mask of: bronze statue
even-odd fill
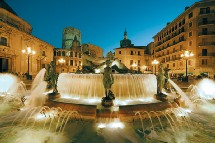
[[[168,72],[169,70],[166,66],[164,69],[164,78],[165,76],[164,84],[164,88],[167,90],[169,88],[168,85],[169,87],[168,82],[169,76]]]
[[[112,70],[110,66],[110,62],[108,59],[106,62],[106,67],[104,69],[103,79],[103,83],[105,90],[105,94],[106,96],[102,98],[102,105],[106,107],[114,106],[113,105],[113,101],[111,101],[115,99],[115,97],[112,91],[111,92],[111,87],[114,82],[114,79],[112,74]]]
[[[46,70],[45,76],[44,78],[46,82],[47,80],[47,89],[53,89],[53,93],[50,94],[56,94],[58,93],[57,86],[58,75],[55,71],[55,68],[56,66],[54,61],[51,61],[49,65],[47,65]]]
[[[157,94],[160,95],[162,94],[162,90],[164,86],[164,81],[165,79],[163,69],[163,64],[160,64],[157,77]]]
[[[114,82],[114,79],[112,73],[112,69],[110,67],[110,62],[108,59],[106,62],[106,67],[104,68],[103,83],[105,89],[105,93],[106,97],[108,97],[110,90],[111,92],[111,87]]]

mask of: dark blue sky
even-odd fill
[[[152,37],[164,27],[166,23],[173,20],[184,11],[184,8],[200,0],[5,0],[14,10],[18,15],[20,17],[32,25],[33,29],[33,35],[51,44],[57,48],[61,48],[62,42],[62,32],[64,28],[69,26],[74,27],[80,30],[82,34],[82,43],[91,43],[100,46],[104,51],[104,56],[109,51],[115,51],[112,49],[119,47],[119,42],[123,37],[123,33],[126,27],[128,34],[128,38],[131,39],[132,43],[137,46],[146,45],[154,40]]]

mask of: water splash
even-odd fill
[[[46,70],[44,67],[43,69],[41,69],[34,79],[32,83],[31,90],[32,92],[36,87],[37,86],[41,83],[40,82],[44,81],[44,77]]]
[[[168,79],[168,82],[174,87],[177,92],[181,97],[182,102],[185,102],[186,107],[187,106],[191,106],[192,104],[191,100],[189,99],[185,93],[181,90],[179,86],[170,79]]]

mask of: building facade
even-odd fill
[[[143,73],[151,73],[150,60],[150,54],[147,53],[147,47],[145,46],[134,46],[131,41],[132,40],[128,39],[126,30],[125,29],[124,35],[124,39],[120,41],[120,46],[119,48],[115,48],[115,58],[119,59],[127,68],[132,69],[130,70],[140,71]]]
[[[199,2],[194,3],[191,7],[186,7],[184,12],[182,13],[171,22],[167,23],[166,27],[165,27],[154,36],[154,47],[152,51],[153,55],[152,58],[156,59],[170,69],[170,74],[172,75],[185,74],[186,70],[188,70],[188,74],[196,75],[205,74],[212,77],[215,73],[215,0],[204,0]],[[181,55],[184,51],[188,51],[193,52],[194,56],[187,59],[182,58]],[[187,69],[185,63],[187,60]]]
[[[63,32],[62,45],[62,49],[65,49],[70,50],[70,49],[72,46],[73,41],[76,39],[79,43],[76,43],[80,46],[81,45],[81,41],[82,37],[81,39],[81,34],[80,30],[77,29],[72,27],[68,27],[64,28]]]
[[[9,72],[18,73],[22,74],[27,72],[29,69],[29,74],[34,75],[38,73],[38,71],[53,60],[53,51],[54,47],[51,45],[47,43],[32,35],[32,26],[27,22],[20,18],[8,4],[3,1],[5,0],[1,0],[0,3],[0,72]],[[35,51],[35,54],[29,55],[29,56],[21,51],[30,47],[30,48]]]
[[[103,51],[100,47],[89,43],[87,44],[80,44],[81,42],[80,35],[75,35],[78,34],[80,34],[80,30],[76,29],[75,30],[76,32],[73,32],[70,36],[74,36],[75,37],[70,39],[71,41],[65,45],[65,47],[59,48],[55,48],[54,51],[54,58],[56,62],[56,72],[60,73],[64,72],[68,73],[73,72],[73,73],[78,71],[76,70],[81,70],[83,61],[82,60],[82,54],[85,53],[93,57],[103,57]],[[63,45],[64,45],[65,41],[64,37],[62,41]],[[74,30],[71,26],[69,29],[71,31],[71,29]],[[63,35],[65,34],[65,30],[64,28]],[[66,28],[67,29],[68,31],[68,28]],[[77,30],[78,32],[77,34]]]

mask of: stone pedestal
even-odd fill
[[[60,93],[58,93],[52,92],[54,93],[49,93],[48,95],[48,99],[54,100],[52,99],[60,98]]]
[[[156,94],[154,95],[155,99],[159,100],[163,102],[167,102],[168,101],[167,97],[168,96],[162,93],[158,94]]]
[[[113,100],[107,97],[103,97],[102,100],[102,104],[101,102],[102,106],[106,107],[110,107],[114,105],[113,102]]]

